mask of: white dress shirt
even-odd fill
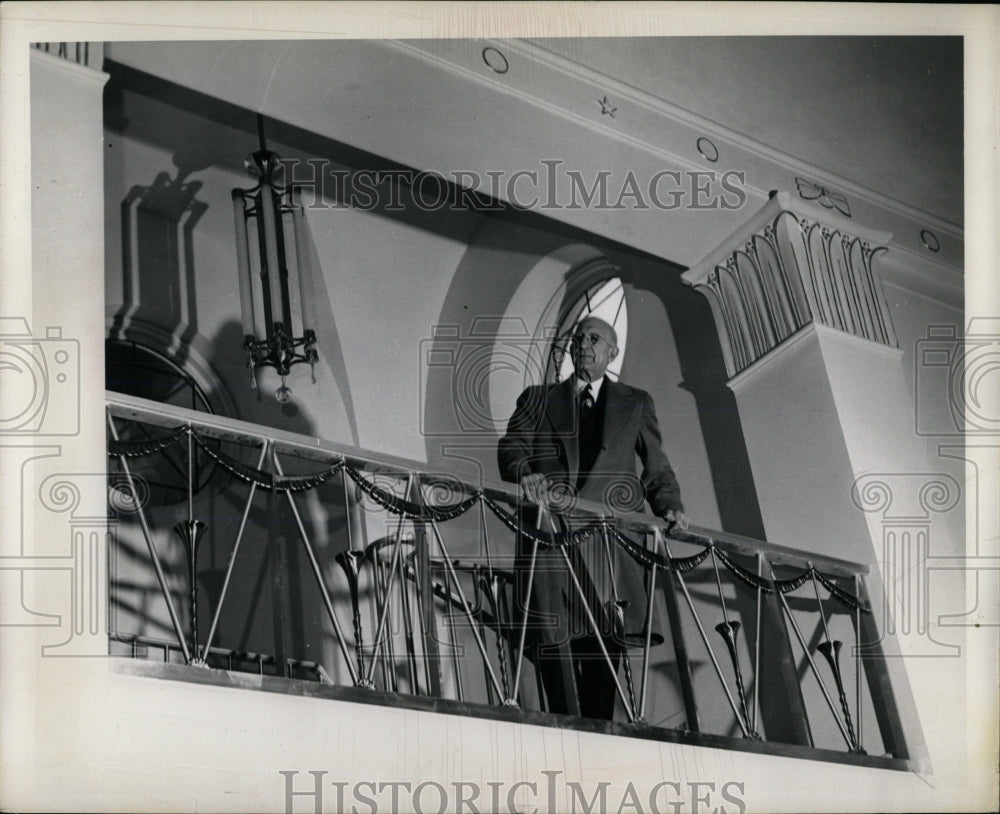
[[[589,382],[577,376],[574,383],[575,388],[574,392],[578,396],[582,393],[585,388],[589,385],[593,398],[596,403],[605,378],[606,377],[602,376],[593,381]]]

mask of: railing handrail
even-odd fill
[[[223,440],[251,443],[265,437],[283,451],[293,451],[302,457],[317,460],[343,457],[347,462],[371,472],[430,477],[443,475],[441,471],[424,462],[232,418],[216,415],[106,390],[106,403],[111,415],[175,430],[178,424],[194,426],[209,436]],[[725,551],[745,556],[753,556],[763,551],[773,565],[813,565],[831,576],[848,577],[868,574],[869,568],[864,564],[726,532],[693,525],[689,528],[691,539],[677,538],[679,542],[712,542]],[[513,504],[519,500],[519,490],[507,482],[485,480],[477,486],[449,473],[449,477],[473,493],[481,489],[489,497]],[[666,532],[663,520],[646,513],[617,513],[613,516],[630,531],[651,533],[655,528]],[[577,507],[581,513],[608,516],[607,507],[594,501],[578,500]]]

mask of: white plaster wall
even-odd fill
[[[850,492],[853,478],[818,340],[811,326],[731,383],[739,405],[768,541],[863,562],[872,560],[866,526],[853,519]],[[852,544],[861,534],[862,545]]]
[[[16,768],[5,787],[5,799],[15,807],[25,800],[72,810],[313,812],[315,796],[295,797],[286,808],[286,781],[279,771],[293,771],[294,791],[314,791],[310,771],[325,772],[319,811],[371,810],[354,792],[360,782],[438,782],[451,794],[446,810],[491,811],[488,782],[500,784],[500,811],[582,811],[567,783],[578,783],[589,799],[605,782],[606,810],[668,811],[793,811],[946,810],[955,787],[945,782],[935,792],[912,774],[623,738],[254,691],[207,686],[108,672],[108,664],[90,661],[71,676],[64,670],[50,670],[40,677],[40,689],[57,691],[40,722],[43,736],[53,737],[58,719],[74,718],[46,758],[7,765]],[[476,808],[457,805],[454,782],[475,784],[480,794]],[[421,796],[422,810],[440,810],[434,789]],[[338,809],[335,782],[346,783],[343,809]],[[402,789],[400,811],[413,810],[411,799]],[[379,810],[389,810],[390,792],[383,787]],[[663,781],[678,783],[679,787],[655,786]],[[657,794],[655,808],[649,804],[650,792]],[[550,776],[556,791],[549,798]],[[692,790],[703,802],[692,801]]]
[[[910,399],[911,410],[898,418],[902,428],[908,431],[912,443],[924,446],[924,454],[932,472],[944,473],[963,485],[969,466],[964,451],[965,441],[955,420],[956,394],[949,385],[949,377],[955,372],[950,366],[928,365],[928,360],[940,359],[942,348],[954,358],[962,358],[967,327],[964,306],[964,287],[960,271],[911,254],[891,251],[882,258],[880,268],[883,286],[899,345],[904,386]],[[974,489],[963,496],[963,502],[937,519],[945,525],[952,540],[961,542],[967,535],[978,535],[976,518],[981,510],[975,503],[978,497]],[[973,523],[967,524],[963,509],[967,506],[973,512]],[[925,353],[928,347],[932,349],[930,357]]]

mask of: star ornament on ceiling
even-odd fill
[[[611,105],[606,95],[602,99],[597,102],[601,105],[601,114],[610,116],[611,118],[615,118],[614,114],[618,108]]]

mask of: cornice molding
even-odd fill
[[[894,243],[890,251],[880,256],[874,268],[878,276],[888,285],[903,289],[912,294],[947,306],[962,311],[965,306],[965,295],[964,276],[951,265],[930,259],[925,255],[914,250]]]
[[[781,212],[794,212],[798,218],[803,218],[821,224],[831,231],[837,231],[855,236],[870,244],[885,245],[891,241],[892,235],[888,232],[868,228],[863,224],[799,199],[784,190],[774,192],[765,204],[750,217],[743,225],[724,240],[701,261],[684,273],[684,279],[694,281],[704,278],[711,268],[723,262],[730,254],[743,246],[750,235],[762,229]]]

